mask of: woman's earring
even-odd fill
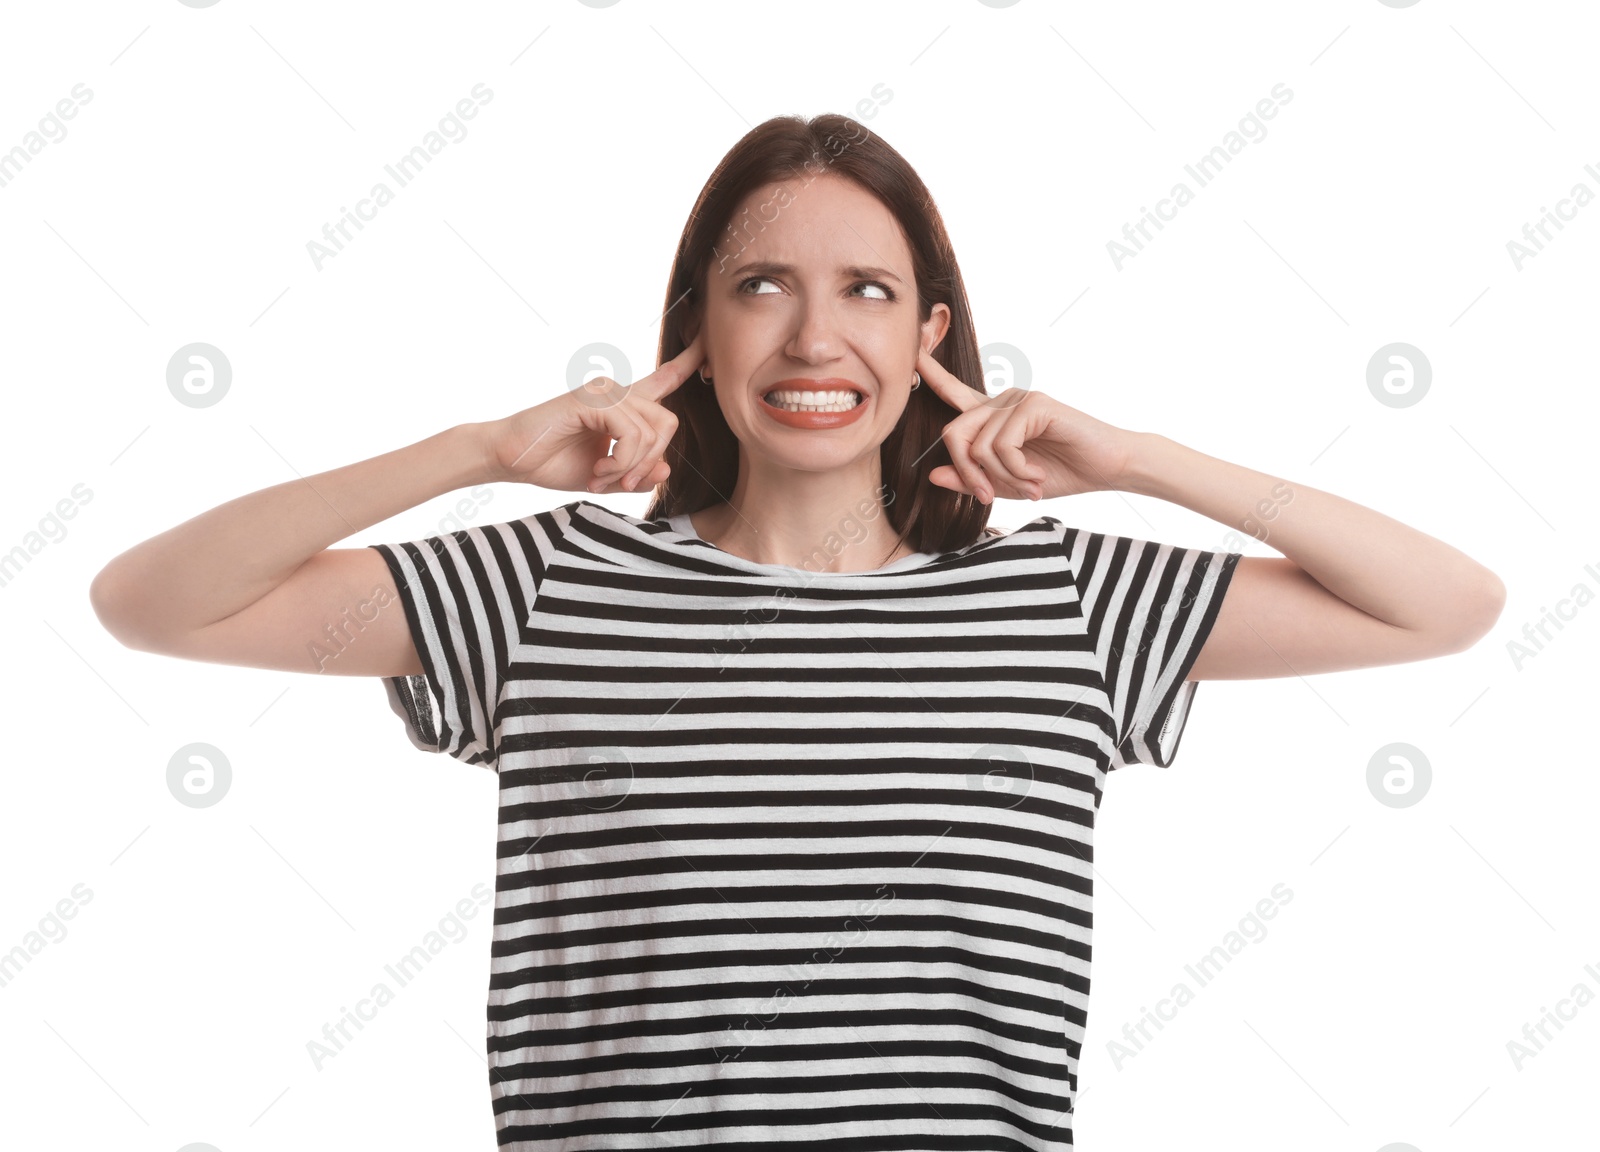
[[[919,373],[914,370],[913,377],[913,382],[911,386],[911,390],[916,390],[921,385],[921,378]]]
[[[712,376],[703,370],[700,373],[704,382],[709,385],[712,381]]]

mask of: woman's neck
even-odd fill
[[[866,572],[882,568],[917,553],[909,544],[899,542],[886,516],[879,514],[865,521],[854,513],[855,506],[840,516],[812,516],[802,521],[792,515],[763,516],[760,521],[724,502],[690,514],[690,521],[697,536],[730,554],[759,564],[780,565],[832,573]]]

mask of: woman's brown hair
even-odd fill
[[[936,301],[950,307],[950,327],[932,357],[953,375],[986,396],[975,329],[954,251],[930,193],[904,157],[851,117],[825,113],[807,120],[798,116],[774,117],[753,128],[727,152],[705,183],[682,233],[668,284],[657,359],[658,366],[684,351],[691,317],[703,315],[707,278],[719,241],[734,253],[765,225],[747,210],[736,223],[733,213],[750,194],[769,184],[830,174],[848,179],[877,197],[900,223],[911,253],[920,322],[926,322]],[[920,551],[945,553],[999,532],[986,526],[991,506],[927,480],[932,468],[952,463],[941,431],[958,413],[925,384],[911,392],[904,414],[880,447],[881,501],[899,540]],[[737,482],[739,442],[726,423],[712,388],[697,372],[660,402],[680,421],[663,455],[672,471],[655,489],[643,519],[659,519],[727,502]]]

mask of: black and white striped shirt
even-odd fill
[[[425,674],[384,681],[414,743],[499,773],[498,859],[487,1042],[499,1145],[527,1152],[744,1145],[855,1150],[1068,1148],[1089,993],[1094,825],[1106,773],[1126,763],[1171,764],[1197,685],[1184,679],[1213,624],[1239,556],[1078,530],[1049,515],[946,554],[919,553],[875,571],[831,574],[745,560],[697,537],[686,515],[649,522],[583,499],[526,518],[378,548],[394,575]]]

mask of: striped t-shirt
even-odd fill
[[[499,1145],[527,1152],[740,1146],[838,1151],[1068,1148],[1090,989],[1094,824],[1106,773],[1126,763],[1171,764],[1197,685],[1184,679],[1212,626],[1239,556],[1078,530],[1049,515],[946,553],[918,553],[874,571],[832,574],[744,560],[697,536],[686,515],[647,521],[583,499],[521,519],[378,548],[391,568],[425,674],[384,680],[414,744],[495,770],[499,778],[497,877],[486,1038]]]

